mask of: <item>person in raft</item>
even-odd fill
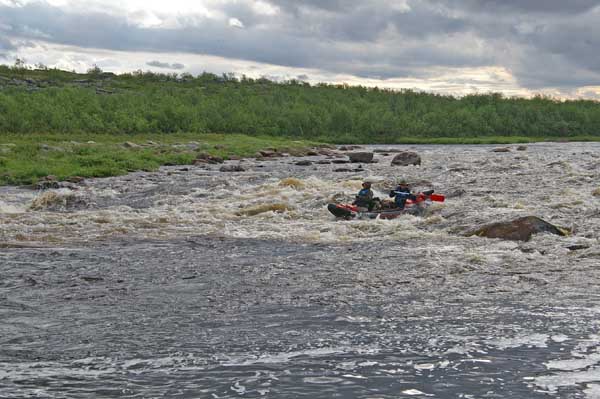
[[[414,201],[418,198],[412,193],[406,180],[402,179],[398,182],[398,186],[394,190],[390,191],[389,196],[394,198],[395,205],[400,209],[404,209],[407,200],[409,199]]]
[[[371,182],[366,181],[362,183],[362,189],[358,192],[352,205],[356,205],[358,207],[367,208],[369,211],[372,210],[375,204],[373,191],[371,189]]]

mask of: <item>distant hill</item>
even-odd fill
[[[385,89],[324,84],[313,85],[295,80],[279,83],[263,79],[237,78],[231,74],[219,76],[207,72],[199,76],[140,72],[117,75],[94,69],[84,75],[55,69],[30,69],[23,67],[0,66],[0,133],[101,133],[116,134],[193,132],[210,133],[240,133],[250,135],[266,135],[318,140],[341,143],[388,143],[409,142],[414,139],[455,138],[471,138],[505,136],[566,139],[583,136],[600,137],[600,103],[593,101],[561,101],[545,97],[525,98],[506,98],[496,93],[456,97],[406,90],[396,91]]]

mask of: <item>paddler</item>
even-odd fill
[[[374,199],[374,194],[371,189],[371,185],[372,185],[370,181],[364,181],[362,184],[362,189],[358,193],[355,198],[353,204],[359,207],[366,208],[370,211],[372,210],[375,204]]]
[[[410,187],[405,179],[401,179],[398,183],[397,187],[393,190],[390,191],[389,196],[394,198],[395,205],[400,209],[404,209],[407,200],[409,199],[414,201],[418,198],[412,193]]]

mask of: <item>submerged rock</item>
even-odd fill
[[[312,162],[309,160],[303,160],[296,162],[295,165],[300,166],[308,166],[312,165]]]
[[[369,163],[373,162],[374,153],[370,152],[352,152],[347,154],[351,163]]]
[[[511,151],[510,148],[506,147],[499,147],[491,150],[491,152],[502,153],[510,152]]]
[[[391,164],[393,166],[402,166],[417,165],[421,165],[421,157],[417,153],[410,151],[404,151],[399,153],[392,159]]]
[[[517,147],[516,150],[519,151],[525,151],[527,150],[527,146],[523,145],[521,145]]]
[[[558,227],[535,216],[527,216],[508,222],[500,222],[488,224],[471,231],[467,232],[467,236],[477,236],[491,238],[498,238],[507,240],[524,241],[528,241],[533,234],[545,232],[562,236],[568,235],[570,231],[564,228]]]

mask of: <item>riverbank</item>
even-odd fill
[[[190,165],[201,154],[207,154],[216,159],[232,159],[255,156],[259,150],[276,149],[280,151],[301,152],[320,144],[316,142],[304,141],[293,141],[288,139],[269,137],[254,137],[232,134],[177,134],[111,135],[56,134],[14,135],[0,135],[0,185],[12,185],[33,184],[50,175],[57,181],[80,178],[118,176],[135,171],[154,171],[164,165]]]
[[[260,152],[276,150],[277,154],[307,155],[313,147],[328,146],[324,142],[340,144],[366,144],[355,140],[348,142],[326,139],[313,141],[265,136],[256,137],[238,134],[178,134],[101,135],[93,134],[47,134],[25,135],[5,134],[0,136],[0,185],[21,185],[34,184],[49,176],[55,181],[76,180],[83,178],[118,176],[137,171],[156,171],[160,166],[171,165],[191,165],[199,156],[208,155],[216,159],[231,160],[258,156]],[[553,142],[555,138],[544,137],[536,138],[517,136],[494,136],[473,138],[440,137],[436,138],[408,137],[398,139],[391,143],[384,142],[380,144],[404,144],[408,145],[447,144],[459,145],[470,144],[517,144],[537,142]],[[581,136],[563,140],[560,142],[593,141],[600,141],[600,137]]]

